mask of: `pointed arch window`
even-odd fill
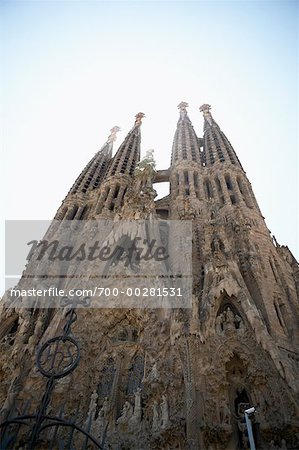
[[[225,175],[225,179],[226,185],[228,190],[232,191],[233,189],[231,179],[229,175]]]
[[[215,181],[218,194],[221,206],[225,205],[224,204],[224,198],[222,190],[222,187],[220,181],[218,177],[215,177]]]
[[[111,393],[114,379],[116,370],[115,365],[113,358],[109,358],[105,361],[103,369],[102,368],[100,378],[100,382],[98,385],[98,394],[99,398],[102,398],[109,397]]]
[[[144,375],[144,357],[141,355],[136,355],[129,370],[129,373],[127,387],[127,395],[134,395],[134,394],[141,385],[142,380]]]
[[[185,170],[184,173],[184,177],[185,185],[188,186],[189,186],[189,175],[187,170]]]

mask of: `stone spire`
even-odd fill
[[[138,126],[140,126],[142,124],[142,120],[145,116],[145,114],[141,112],[137,113],[135,116],[136,120],[135,121],[135,127]]]
[[[182,101],[178,106],[180,111],[180,115],[175,134],[172,149],[172,153],[171,162],[172,166],[176,164],[181,161],[185,160],[190,162],[193,161],[201,164],[200,150],[198,141],[198,137],[196,135],[191,122],[188,116],[187,111],[188,103]]]
[[[94,210],[96,217],[102,216],[109,217],[116,211],[117,211],[122,207],[125,194],[130,183],[135,169],[140,159],[140,144],[141,138],[140,127],[142,122],[142,118],[145,117],[144,113],[140,112],[135,115],[135,122],[133,127],[129,132],[112,160],[102,184],[98,200]]]
[[[111,132],[108,138],[107,142],[112,143],[116,140],[117,136],[116,137],[117,132],[121,131],[119,127],[118,126],[114,126],[110,131]]]
[[[202,168],[203,164],[202,155],[200,148],[199,140],[194,130],[191,122],[187,113],[188,102],[182,102],[177,106],[180,112],[180,116],[177,125],[172,148],[170,185],[170,188],[172,197],[175,198],[179,196],[183,198],[189,198],[189,196],[196,198],[200,198],[199,187],[200,189],[199,181],[201,177]]]
[[[145,117],[144,113],[140,112],[135,116],[136,119],[133,127],[126,137],[124,141],[119,148],[113,159],[110,167],[108,171],[107,176],[108,177],[118,174],[123,174],[132,175],[137,164],[140,158],[140,139],[141,141],[140,127],[142,122],[142,118]]]
[[[116,133],[120,131],[119,126],[115,126],[110,130],[111,132],[107,140],[103,146],[94,156],[86,166],[76,180],[69,192],[69,194],[74,194],[78,192],[87,193],[85,192],[90,191],[98,187],[104,176],[109,162],[112,156],[113,143],[116,139]]]
[[[231,144],[214,119],[210,111],[212,107],[208,104],[204,104],[198,109],[203,113],[204,119],[204,141],[203,156],[205,163],[205,165],[210,166],[217,162],[232,164],[239,167],[243,170],[242,166]]]
[[[204,131],[210,127],[218,127],[217,123],[214,120],[210,111],[211,109],[211,105],[207,104],[203,104],[199,109],[203,114],[204,120]]]

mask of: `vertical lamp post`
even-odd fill
[[[252,425],[250,417],[252,415],[255,413],[255,408],[253,407],[249,408],[244,411],[246,424],[248,435],[250,447],[250,450],[256,450],[253,434],[252,427]]]

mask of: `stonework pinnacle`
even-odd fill
[[[135,122],[135,126],[140,126],[142,124],[142,120],[145,116],[145,114],[141,112],[140,112],[136,114],[135,117],[136,118]]]
[[[206,126],[208,122],[208,125],[212,126],[214,121],[210,111],[211,109],[211,105],[207,104],[203,104],[199,109],[203,114],[205,121],[204,129],[206,129]]]
[[[111,143],[115,141],[117,137],[117,135],[116,137],[117,132],[121,131],[120,127],[116,126],[115,126],[110,130],[110,134],[107,141],[109,142],[107,143]]]
[[[199,109],[202,113],[203,111],[203,114],[208,113],[211,109],[211,105],[207,104],[203,104]]]
[[[186,109],[189,105],[187,102],[182,101],[178,106],[178,107],[181,113],[182,112],[187,112]]]

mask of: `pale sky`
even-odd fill
[[[268,227],[280,243],[287,245],[299,259],[298,228],[298,49],[298,1],[292,1],[93,1],[11,1],[1,1],[2,32],[2,118],[4,172],[2,176],[4,198],[3,219],[51,219],[77,176],[97,150],[102,146],[114,124],[121,127],[115,147],[115,152],[133,124],[135,114],[140,111],[146,114],[142,127],[142,154],[149,148],[154,148],[158,170],[169,167],[172,142],[178,117],[177,105],[183,100],[189,103],[189,116],[198,135],[202,135],[203,120],[198,108],[203,103],[211,104],[214,117],[233,145],[252,185]]]

